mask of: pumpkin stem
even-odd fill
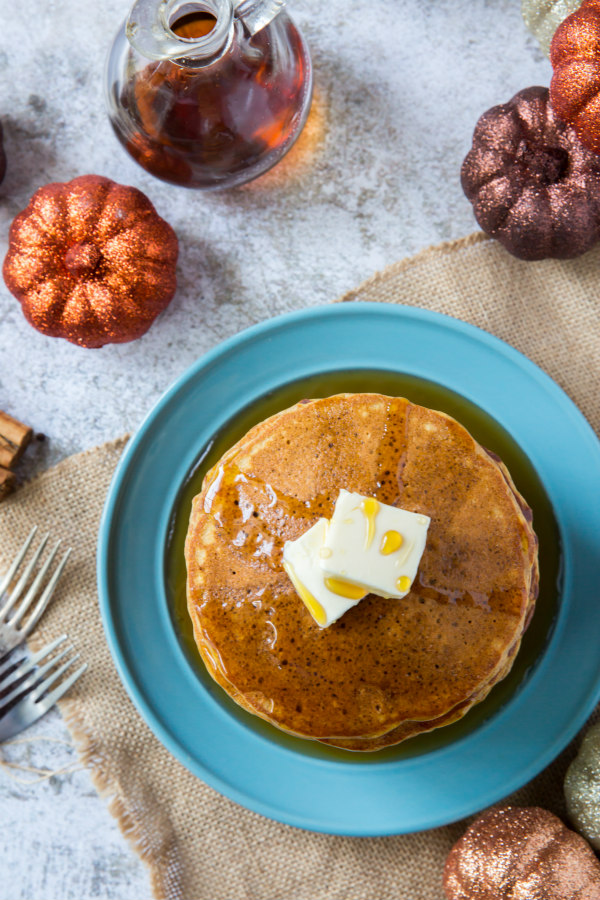
[[[75,277],[89,276],[95,271],[101,259],[101,253],[93,243],[87,242],[82,242],[74,245],[69,249],[65,257],[65,265],[69,272]]]
[[[563,148],[539,144],[534,146],[526,145],[523,149],[521,155],[522,160],[529,170],[531,174],[544,184],[553,184],[559,182],[567,172],[569,165],[569,152]]]

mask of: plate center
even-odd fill
[[[371,369],[321,373],[283,385],[263,395],[242,409],[217,432],[203,449],[182,483],[172,510],[164,552],[164,581],[171,622],[184,656],[206,691],[239,722],[265,739],[298,753],[318,758],[362,764],[375,764],[414,757],[434,751],[468,735],[504,707],[519,690],[532,672],[550,637],[558,606],[561,550],[557,523],[545,489],[531,462],[515,440],[495,419],[471,401],[435,382],[402,373]],[[184,546],[193,497],[200,492],[204,477],[226,451],[258,423],[305,398],[320,398],[343,392],[379,393],[391,396],[402,396],[414,403],[444,412],[458,420],[480,444],[497,454],[508,468],[517,488],[533,510],[533,525],[539,539],[540,590],[535,613],[523,640],[513,668],[507,677],[494,687],[486,699],[472,708],[463,719],[384,750],[373,753],[354,753],[288,735],[238,707],[208,674],[195,644],[186,602]]]

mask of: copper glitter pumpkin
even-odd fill
[[[554,72],[550,89],[551,102],[556,114],[572,125],[584,146],[600,154],[600,0],[584,0],[580,8],[569,16],[559,27],[555,33],[550,48],[550,59]]]
[[[3,141],[3,130],[1,122],[0,125],[0,184],[3,180],[6,172],[6,158],[4,150]]]
[[[448,900],[554,900],[600,900],[600,864],[586,841],[568,828],[552,813],[537,807],[507,807],[489,811],[473,823],[450,851],[444,870],[444,888]]]
[[[523,259],[532,260],[549,257],[566,258],[578,256],[590,248],[600,237],[600,157],[582,147],[573,129],[555,116],[549,101],[548,90],[542,87],[531,87],[517,93],[509,102],[492,108],[482,115],[475,129],[472,148],[463,162],[461,177],[464,192],[473,205],[475,217],[483,230],[496,239],[512,254]]]
[[[16,217],[10,229],[10,244],[3,271],[6,285],[19,301],[29,323],[45,334],[64,338],[78,345],[91,348],[134,340],[144,334],[173,297],[176,287],[175,268],[178,252],[178,241],[173,229],[160,217],[147,197],[137,189],[120,185],[106,178],[91,175],[77,178],[67,183],[53,183],[39,189],[33,196],[27,208]]]

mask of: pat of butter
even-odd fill
[[[333,623],[349,609],[357,604],[368,591],[354,588],[352,597],[342,596],[326,587],[326,578],[319,566],[320,552],[322,552],[329,520],[322,518],[307,531],[296,540],[285,542],[283,556],[283,566],[297,592],[318,625],[325,627]]]
[[[341,489],[333,514],[326,531],[324,547],[319,557],[319,566],[327,581],[333,580],[354,585],[365,591],[386,598],[402,598],[409,592],[425,548],[430,517],[384,504],[374,499]]]

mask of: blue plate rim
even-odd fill
[[[598,453],[598,440],[590,425],[560,386],[535,364],[513,347],[485,331],[454,317],[420,308],[398,304],[352,302],[314,307],[265,320],[232,336],[203,355],[177,378],[147,414],[125,449],[115,471],[101,518],[98,543],[98,586],[101,612],[107,640],[116,666],[124,686],[137,709],[159,739],[176,758],[207,783],[243,806],[287,824],[325,833],[372,836],[422,830],[454,821],[474,812],[472,804],[455,804],[453,816],[432,816],[415,827],[387,829],[363,825],[359,827],[349,825],[343,829],[277,810],[254,797],[236,789],[187,755],[156,716],[141,693],[122,656],[111,617],[107,571],[110,529],[119,501],[124,479],[142,444],[149,428],[186,385],[237,350],[241,345],[252,343],[257,337],[272,336],[296,323],[315,318],[329,319],[341,315],[346,316],[380,315],[386,320],[389,316],[417,320],[461,333],[478,344],[486,345],[532,376],[545,389],[560,397]],[[491,804],[529,780],[551,761],[583,724],[600,696],[600,684],[597,680],[594,690],[571,718],[567,732],[557,736],[555,742],[527,768],[522,769],[504,784],[502,794],[493,793],[482,798],[482,807]],[[553,643],[560,633],[565,616],[561,616],[552,639]],[[338,764],[312,759],[310,764],[322,766]],[[387,762],[377,764],[378,769],[396,764]],[[414,761],[402,760],[405,767]],[[470,740],[468,735],[456,743]]]

